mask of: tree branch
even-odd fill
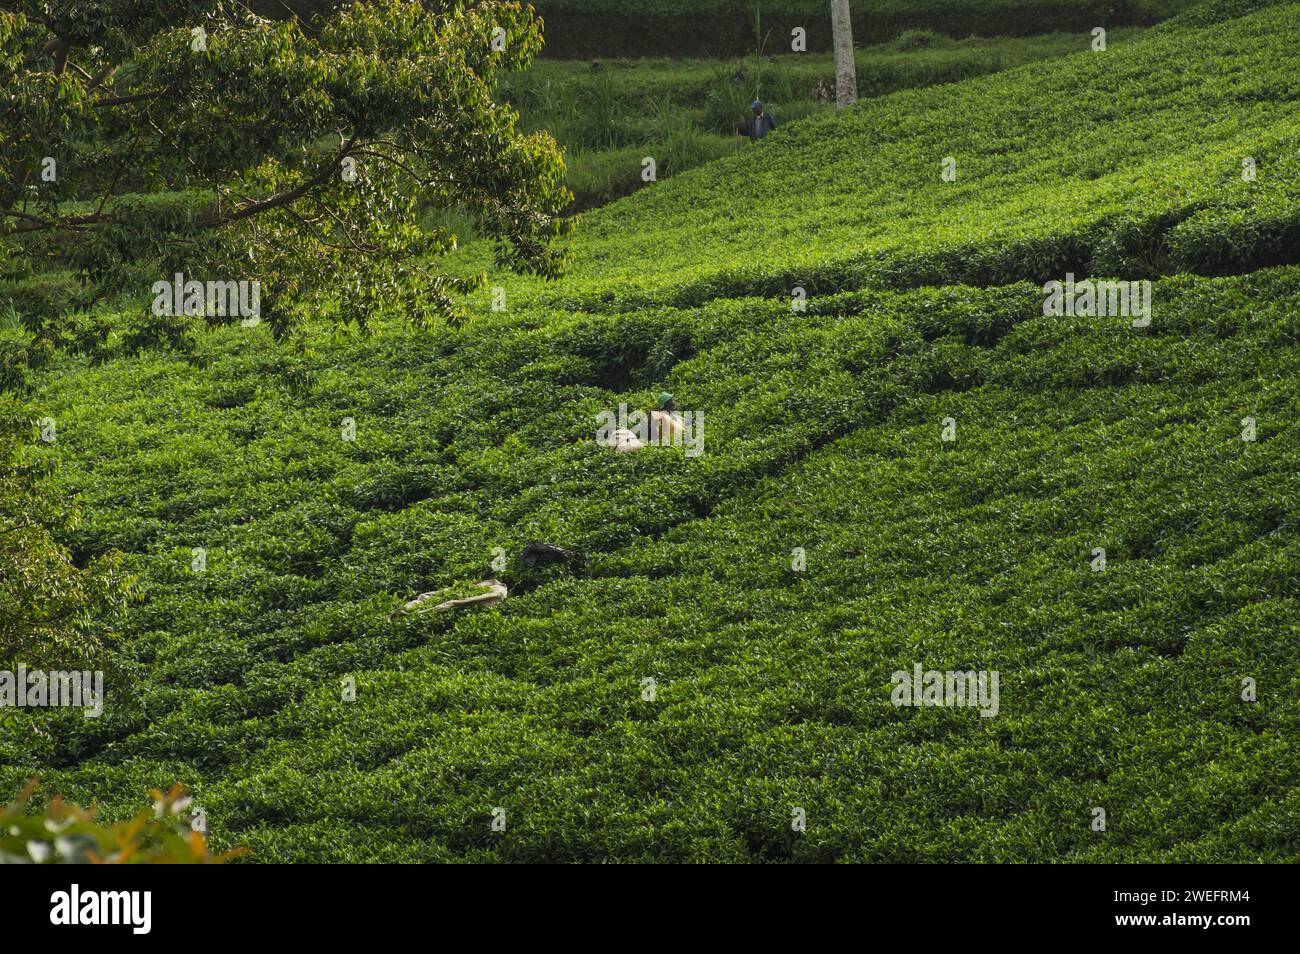
[[[373,156],[386,161],[402,169],[418,183],[423,186],[429,183],[419,175],[405,163],[399,160],[380,152],[367,149],[357,149],[355,154],[362,155]]]
[[[246,205],[233,212],[215,219],[208,226],[215,227],[231,223],[292,202],[326,182],[339,168],[343,160],[352,150],[356,139],[348,139],[332,159],[312,177],[294,188]]]
[[[92,214],[59,219],[46,219],[16,210],[1,210],[0,214],[24,219],[27,224],[15,226],[0,231],[0,235],[10,235],[42,231],[59,228],[71,228],[80,230],[83,226],[100,223],[107,220],[107,216],[100,214]]]
[[[168,90],[153,90],[128,95],[100,98],[93,103],[94,108],[108,108],[131,103],[155,99],[167,94]]]
[[[118,65],[111,65],[105,67],[91,79],[90,83],[87,87],[86,92],[88,93],[92,92],[117,72]]]

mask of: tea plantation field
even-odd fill
[[[588,221],[578,271],[599,301],[607,285],[617,285],[620,301],[695,304],[711,298],[749,293],[786,294],[797,284],[819,293],[865,283],[900,287],[964,281],[982,284],[1059,277],[1067,270],[1122,276],[1186,270],[1221,273],[1294,256],[1297,149],[1295,46],[1283,33],[1292,19],[1286,7],[1192,31],[1170,22],[1134,42],[973,79],[876,98],[843,115],[823,114],[793,126],[758,155],[731,156],[695,172],[689,181],[646,190]],[[553,301],[587,305],[578,281],[547,294]],[[1243,158],[1269,170],[1251,183],[1242,179]],[[944,158],[953,160],[955,181],[941,179]]]
[[[87,519],[70,542],[79,558],[119,547],[139,576],[143,600],[104,631],[119,658],[104,718],[0,719],[0,787],[15,791],[28,776],[113,818],[134,814],[146,788],[191,785],[216,847],[249,846],[243,861],[1296,861],[1300,849],[1300,86],[1300,3],[1204,7],[1104,52],[1081,52],[954,84],[899,92],[787,126],[760,145],[655,184],[585,217],[569,275],[553,285],[494,273],[508,304],[432,336],[395,326],[366,338],[318,333],[302,353],[246,327],[206,333],[196,353],[64,360],[28,380],[33,407],[58,421],[56,491],[80,497]],[[593,440],[600,412],[649,405],[662,389],[705,419],[702,455],[665,447],[618,455]],[[1153,282],[1149,326],[1118,316],[1044,316],[1043,282],[1069,273]],[[891,674],[914,668],[1000,673],[999,711],[892,705]],[[498,574],[511,588],[500,609],[388,618],[410,595]],[[526,542],[549,541],[578,555],[567,565],[519,560]],[[482,268],[488,252],[472,243],[451,266]]]
[[[527,70],[506,76],[499,95],[519,109],[525,128],[547,130],[564,149],[568,184],[577,210],[594,208],[631,193],[642,185],[642,159],[648,155],[656,159],[658,181],[751,145],[735,131],[757,97],[783,126],[818,111],[834,111],[835,68],[831,54],[779,52],[719,60],[656,59],[538,60]],[[856,81],[860,100],[905,89],[955,82],[1040,60],[1077,53],[1088,41],[1077,32],[1017,37],[950,39],[931,32],[912,32],[887,43],[856,49]],[[1106,33],[1111,47],[1141,33],[1141,28],[1114,28]]]

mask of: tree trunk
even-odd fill
[[[836,70],[836,96],[837,108],[843,108],[856,102],[857,94],[855,63],[848,0],[831,0],[833,40]]]

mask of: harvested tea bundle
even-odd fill
[[[396,618],[413,613],[438,612],[448,611],[466,606],[488,607],[498,605],[504,601],[508,592],[507,587],[498,580],[492,579],[472,585],[462,585],[447,587],[440,590],[423,593],[401,606],[391,614],[390,618]],[[446,597],[435,605],[431,605],[433,600]],[[486,589],[486,593],[473,591]]]

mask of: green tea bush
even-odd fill
[[[20,323],[36,328],[67,310],[74,310],[80,305],[86,304],[81,284],[70,274],[35,277],[9,285],[7,291],[8,299],[7,306]]]
[[[902,32],[891,41],[891,46],[901,52],[912,52],[917,50],[931,48],[937,45],[944,45],[945,38],[931,30],[925,29],[910,29]]]

